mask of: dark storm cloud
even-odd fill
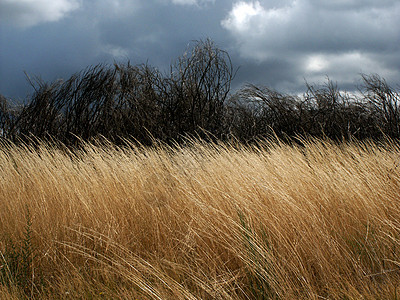
[[[13,97],[12,93],[19,97],[25,97],[29,91],[32,91],[25,79],[24,71],[33,76],[38,74],[45,80],[53,80],[60,77],[68,76],[72,73],[78,70],[87,64],[95,63],[95,59],[92,59],[93,54],[96,50],[96,38],[88,32],[75,30],[70,27],[67,29],[64,23],[57,23],[52,26],[39,27],[35,27],[28,30],[13,32],[2,32],[0,43],[2,51],[0,53],[0,91],[7,95],[7,89]],[[21,86],[17,89],[11,89],[14,85],[18,86],[17,81]]]
[[[282,70],[271,69],[261,72],[266,76],[273,86],[283,86],[282,76],[290,83],[287,87],[303,84],[305,78],[312,81],[321,81],[327,75],[342,84],[348,85],[361,73],[379,73],[383,76],[396,82],[400,81],[399,69],[393,68],[389,60],[399,60],[400,30],[400,3],[396,1],[343,1],[298,0],[280,5],[271,7],[268,1],[240,1],[234,3],[230,12],[221,23],[235,41],[240,55],[247,60],[257,61],[259,65],[267,65],[271,62],[278,59],[286,61],[286,75],[273,77],[275,73],[282,74]]]
[[[45,80],[53,80],[61,77],[65,78],[89,65],[101,63],[125,62],[129,60],[134,64],[146,62],[163,70],[184,51],[190,41],[211,37],[219,47],[228,51],[235,66],[240,68],[234,83],[235,88],[246,82],[268,85],[279,90],[294,91],[304,90],[304,78],[310,81],[325,81],[326,74],[347,88],[359,78],[359,73],[379,73],[391,82],[400,83],[399,67],[400,43],[400,5],[398,1],[346,0],[272,0],[266,1],[189,0],[55,0],[51,2],[44,0],[27,1],[21,0],[0,0],[0,92],[6,96],[23,98],[31,91],[24,78],[23,70],[32,75],[40,75]]]
[[[119,61],[125,62],[129,60],[134,64],[148,62],[153,65],[165,69],[176,58],[182,54],[190,41],[210,37],[217,40],[218,36],[227,33],[219,24],[224,15],[222,7],[223,1],[216,2],[205,0],[195,2],[185,1],[159,0],[152,1],[104,0],[88,0],[79,2],[79,8],[61,18],[56,22],[50,22],[39,23],[23,28],[15,26],[15,22],[3,22],[0,31],[0,92],[8,96],[24,97],[31,90],[25,82],[23,70],[33,75],[39,74],[44,80],[53,80],[61,77],[65,77],[91,64]],[[228,0],[224,7],[228,10],[230,6]]]

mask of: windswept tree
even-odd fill
[[[326,83],[322,86],[314,86],[306,83],[307,90],[303,96],[303,103],[307,103],[307,115],[303,114],[306,118],[301,121],[303,131],[312,136],[323,137],[327,137],[334,140],[350,139],[354,136],[360,137],[362,133],[360,126],[360,120],[366,116],[359,100],[353,95],[339,89],[336,83],[328,78]]]
[[[400,92],[392,87],[382,78],[378,74],[368,75],[362,74],[363,84],[360,90],[364,97],[364,102],[368,104],[371,116],[371,119],[374,119],[375,123],[374,125],[384,134],[392,138],[400,138]]]
[[[358,93],[352,95],[342,90],[328,78],[327,83],[321,86],[306,85],[306,92],[302,95],[292,95],[278,92],[270,88],[247,84],[234,94],[230,94],[231,83],[235,74],[230,57],[227,52],[218,48],[210,39],[191,44],[183,55],[173,62],[166,73],[146,64],[142,65],[120,64],[91,66],[65,80],[58,80],[48,83],[39,79],[29,80],[34,90],[27,104],[15,108],[6,97],[0,96],[0,137],[4,139],[30,141],[32,137],[43,139],[54,139],[67,144],[75,144],[82,140],[88,141],[102,136],[118,144],[126,139],[134,139],[144,144],[151,144],[155,139],[166,142],[181,141],[184,136],[189,135],[207,139],[211,138],[224,139],[233,137],[245,142],[250,142],[273,134],[289,142],[294,136],[309,136],[336,140],[365,139],[400,138],[400,91],[388,85],[386,81],[377,75],[362,75],[363,83]]]
[[[40,80],[30,81],[34,89],[30,102],[22,109],[15,123],[18,130],[13,132],[20,137],[55,138],[66,143],[73,143],[78,139],[89,140],[96,137],[102,136],[113,141],[117,141],[124,138],[133,138],[143,143],[150,143],[153,138],[168,141],[175,140],[186,134],[201,134],[205,129],[220,138],[224,130],[224,103],[228,96],[233,75],[233,68],[228,53],[216,47],[211,40],[198,42],[193,46],[171,66],[169,73],[163,74],[153,67],[146,65],[115,64],[114,66],[100,65],[92,66],[71,76],[68,80],[49,83]],[[5,130],[8,115],[4,114],[1,119]],[[2,101],[3,112],[7,112],[6,101]]]
[[[188,134],[201,133],[202,129],[211,132],[217,136],[221,136],[223,128],[224,104],[229,94],[230,90],[231,82],[234,76],[234,72],[230,57],[227,52],[217,48],[211,40],[208,39],[204,41],[199,41],[193,46],[187,49],[187,51],[171,65],[170,73],[162,84],[161,92],[161,96],[164,102],[166,127],[171,131],[167,134],[175,139],[180,135],[188,133]]]
[[[8,131],[9,133],[10,120],[9,109],[8,100],[4,96],[0,94],[0,137],[4,138],[5,136],[6,138]]]
[[[257,120],[255,123],[257,137],[268,134],[278,133],[282,139],[286,135],[291,136],[296,133],[300,126],[300,111],[299,106],[300,102],[298,97],[280,93],[266,87],[258,87],[254,85],[247,85],[237,93],[242,102],[250,103],[252,104],[252,108],[256,113]]]
[[[18,131],[19,136],[34,136],[38,138],[55,138],[67,143],[73,142],[77,138],[87,140],[101,136],[114,141],[120,138],[133,137],[145,143],[149,138],[148,132],[153,132],[159,128],[157,122],[160,112],[158,95],[155,91],[155,83],[160,80],[158,71],[146,65],[132,66],[128,63],[127,65],[117,64],[113,66],[99,65],[93,66],[73,75],[66,81],[56,81],[50,84],[37,80],[33,82],[35,91],[30,101],[22,110],[17,121]]]
[[[364,138],[379,139],[385,137],[400,138],[400,95],[398,91],[387,84],[385,80],[376,75],[362,75],[364,84],[360,90],[361,94],[353,94],[340,90],[336,84],[328,78],[326,84],[317,87],[306,83],[307,91],[301,96],[295,96],[277,92],[269,88],[252,85],[246,85],[231,97],[226,109],[231,134],[246,142],[273,134],[281,138],[300,136],[310,136],[335,140],[366,139]]]

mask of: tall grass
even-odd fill
[[[46,144],[37,147],[4,145],[0,151],[0,294],[6,299],[29,297],[40,299],[99,298],[180,299],[400,299],[400,149],[396,143],[377,144],[369,143],[334,144],[327,141],[306,141],[304,147],[283,145],[278,142],[260,142],[257,146],[247,147],[235,144],[209,144],[193,141],[184,146],[143,148],[132,145],[122,146],[88,144],[80,150],[70,151]]]

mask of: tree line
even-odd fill
[[[269,88],[250,84],[244,86],[235,93],[231,93],[231,84],[236,71],[227,52],[218,48],[211,40],[197,41],[163,73],[148,64],[139,65],[121,64],[91,66],[65,80],[59,80],[49,83],[36,78],[30,82],[34,90],[28,102],[22,105],[13,105],[11,100],[0,95],[0,138],[14,142],[28,142],[34,139],[46,140],[51,139],[70,145],[103,137],[118,144],[128,139],[147,145],[156,140],[169,143],[182,141],[188,136],[210,139],[228,140],[234,138],[242,142],[251,142],[272,134],[284,140],[289,140],[295,136],[326,138],[334,140],[400,138],[400,91],[390,86],[379,75],[362,75],[362,85],[355,95],[340,90],[336,84],[328,79],[325,85],[317,87],[307,84],[303,95],[292,95],[278,92]]]

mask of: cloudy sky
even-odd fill
[[[400,84],[400,0],[245,0],[241,1],[217,0],[0,0],[0,93],[10,98],[25,99],[32,91],[25,78],[24,70],[31,76],[39,75],[43,80],[50,81],[61,78],[66,78],[90,65],[101,63],[126,62],[130,60],[132,64],[148,63],[163,70],[184,51],[190,41],[211,38],[218,47],[228,51],[235,67],[240,67],[234,83],[235,88],[245,83],[264,85],[282,92],[304,92],[305,79],[311,83],[324,83],[327,76],[338,83],[341,88],[350,90],[360,83],[360,73],[379,74],[395,87]]]

